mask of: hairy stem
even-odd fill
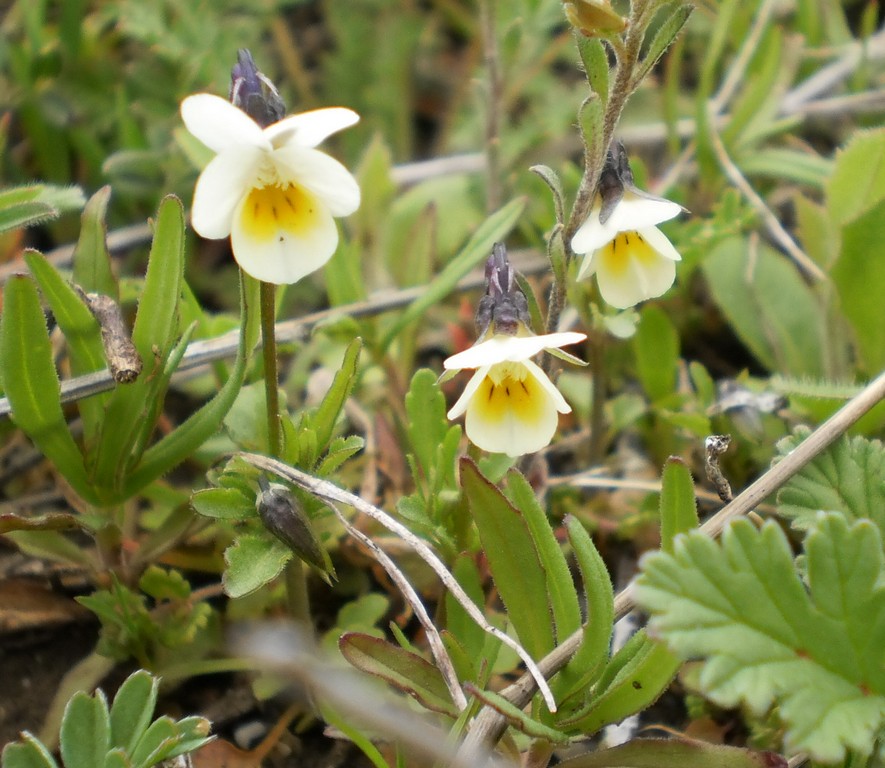
[[[261,281],[260,286],[260,310],[262,341],[262,349],[268,434],[268,452],[275,457],[279,457],[282,448],[279,415],[278,378],[275,327],[275,285]]]

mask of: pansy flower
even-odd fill
[[[571,412],[571,408],[551,380],[531,358],[542,351],[580,342],[587,337],[582,333],[563,332],[537,336],[519,336],[497,335],[445,360],[444,368],[450,371],[477,369],[457,401],[447,414],[450,420],[466,414],[465,429],[468,438],[482,450],[516,456],[537,451],[550,444],[558,425],[558,414]]]
[[[650,195],[635,188],[623,145],[619,145],[617,154],[610,152],[589,217],[577,230],[571,242],[572,250],[577,254],[586,254],[578,271],[578,280],[596,274],[601,296],[609,304],[620,309],[631,307],[642,301],[662,295],[671,287],[675,279],[675,263],[682,258],[657,225],[675,217],[684,210],[679,204]]]
[[[460,397],[448,413],[448,418],[455,419],[465,414],[465,430],[469,439],[483,450],[517,456],[538,451],[550,443],[558,424],[558,413],[569,413],[571,408],[548,376],[531,358],[544,350],[553,350],[585,340],[583,333],[567,332],[535,336],[528,328],[530,320],[527,300],[517,283],[503,243],[496,243],[485,267],[486,291],[479,303],[476,318],[480,341],[474,346],[445,360],[444,369],[452,372],[464,369],[477,369]]]
[[[196,232],[209,240],[230,237],[234,258],[245,272],[262,281],[277,284],[293,283],[324,265],[335,252],[339,236],[334,219],[354,212],[360,204],[360,188],[351,173],[339,162],[316,148],[327,136],[355,124],[360,117],[352,110],[340,107],[325,108],[290,116],[264,126],[238,106],[210,93],[188,96],[181,104],[181,114],[188,131],[217,154],[201,172],[195,188],[191,221]]]

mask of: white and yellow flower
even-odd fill
[[[465,430],[469,439],[482,450],[516,456],[537,451],[549,444],[558,426],[558,414],[571,412],[571,408],[543,370],[529,358],[546,349],[555,349],[585,340],[585,333],[562,332],[538,336],[508,336],[499,334],[447,359],[444,363],[445,370],[477,369],[461,396],[448,413],[448,419],[455,419],[466,413]]]
[[[601,296],[609,304],[620,309],[631,307],[642,301],[662,295],[671,287],[675,279],[675,263],[681,259],[678,252],[656,225],[676,217],[683,209],[678,203],[645,195],[634,188],[626,187],[622,197],[606,218],[601,215],[604,209],[602,196],[598,194],[588,218],[579,228],[572,239],[572,250],[577,254],[586,254],[578,271],[578,280],[596,274]]]
[[[328,136],[358,122],[358,114],[340,106],[293,115],[263,128],[242,110],[216,95],[198,94],[185,98],[180,109],[187,130],[217,154],[199,176],[193,198],[192,223],[196,232],[207,239],[221,239],[230,235],[233,254],[241,268],[253,277],[274,284],[293,283],[324,265],[337,248],[338,233],[334,218],[354,213],[360,202],[360,189],[355,179],[341,163],[315,148]]]

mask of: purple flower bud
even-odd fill
[[[238,60],[231,70],[230,102],[245,112],[262,127],[266,127],[282,119],[286,112],[284,103],[272,81],[258,70],[248,49],[239,49]]]
[[[530,317],[526,298],[516,282],[516,273],[509,261],[505,246],[501,243],[495,243],[485,266],[486,292],[480,301],[476,315],[476,323],[478,332],[482,337],[491,327],[495,333],[507,335],[516,335],[520,325],[530,326]]]

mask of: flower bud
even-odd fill
[[[262,477],[259,482],[261,489],[256,501],[259,516],[266,529],[289,547],[301,559],[323,572],[331,572],[331,566],[326,553],[313,531],[311,524],[300,503],[287,488],[279,484],[270,484]]]
[[[618,14],[612,7],[609,0],[570,0],[563,3],[563,9],[570,23],[586,37],[594,37],[620,33],[626,29],[627,20]]]
[[[476,315],[476,322],[478,333],[482,338],[491,328],[495,334],[516,335],[521,325],[530,326],[530,316],[526,297],[518,286],[515,279],[516,273],[509,261],[505,246],[501,243],[495,243],[492,252],[485,265],[486,293],[480,300]]]
[[[284,103],[272,81],[258,70],[248,49],[239,49],[238,54],[238,62],[232,68],[231,77],[230,102],[248,114],[260,127],[266,127],[281,120],[286,112]]]

